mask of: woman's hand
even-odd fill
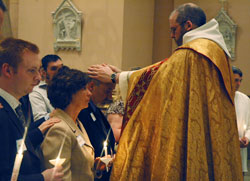
[[[249,143],[249,141],[247,137],[242,137],[244,138],[240,138],[240,147],[243,148],[247,147]]]
[[[107,165],[103,162],[101,161],[101,157],[97,157],[95,160],[95,169],[98,171],[104,171],[106,168],[107,166],[108,168],[111,167],[113,164],[113,157],[112,159],[110,155],[107,155],[106,159],[107,158],[111,158],[111,159]],[[103,156],[102,158],[104,158]]]
[[[43,178],[44,176],[44,181],[62,181],[63,179],[63,177],[64,175],[62,166],[58,166],[53,168],[47,169],[46,170],[42,172]]]

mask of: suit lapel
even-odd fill
[[[94,105],[95,104],[91,101],[90,100],[89,107],[91,111],[94,115],[96,117],[96,121],[94,121],[94,124],[98,127],[100,128],[97,130],[104,130],[100,133],[105,137],[107,136],[107,133],[106,128],[102,120],[106,120],[106,119],[98,107]],[[91,115],[89,115],[92,121],[94,120],[92,118]]]
[[[85,129],[81,122],[78,120],[77,120],[81,130],[81,132],[78,128],[78,132],[77,130],[75,134],[81,135],[85,141],[86,145],[87,145],[93,149],[94,151],[94,149],[90,142],[89,138]]]
[[[10,118],[9,120],[11,121],[16,128],[19,134],[19,137],[22,138],[23,138],[24,130],[24,128],[21,122],[18,118],[16,114],[9,104],[0,96],[0,102],[2,105],[4,110],[6,111]],[[40,158],[37,154],[33,147],[32,143],[31,143],[29,138],[27,134],[27,136],[25,140],[25,144],[27,148],[27,152],[28,151],[37,157],[37,159],[41,159]]]
[[[9,104],[0,96],[0,103],[2,104],[3,108],[8,114],[10,118],[10,120],[17,129],[20,134],[23,135],[24,131],[24,130],[23,126],[21,122],[18,118],[16,114]]]
[[[60,118],[64,120],[65,122],[70,128],[76,137],[80,136],[84,139],[85,145],[86,145],[94,150],[94,149],[90,142],[87,134],[84,128],[80,122],[81,121],[78,121],[80,128],[78,128],[78,127],[74,122],[70,116],[63,111],[59,109],[58,108],[54,114],[54,116]]]
[[[106,136],[107,136],[107,130],[108,128],[106,126],[107,119],[106,118],[103,114],[99,108],[96,110],[98,111],[100,116],[101,116],[101,120],[103,121],[100,121],[101,125],[102,128]]]

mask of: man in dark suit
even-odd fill
[[[28,125],[25,115],[20,109],[21,105],[19,99],[32,91],[33,87],[39,83],[40,79],[40,75],[38,71],[40,66],[40,60],[38,57],[39,50],[37,46],[29,42],[20,39],[8,38],[0,43],[0,119],[0,181],[10,180],[12,173],[16,155],[24,134],[24,127]],[[23,148],[23,158],[20,169],[18,180],[25,181],[53,180],[57,181],[61,180],[62,175],[61,171],[62,167],[53,168],[51,169],[43,170],[43,158],[38,153],[39,147],[35,150],[28,136],[25,138],[25,145]]]
[[[102,103],[107,99],[111,99],[112,97],[112,90],[114,89],[115,85],[112,83],[101,83],[100,81],[96,80],[93,79],[91,83],[89,84],[90,88],[91,91],[92,89],[92,95],[88,108],[82,110],[79,115],[78,117],[84,126],[93,147],[94,147],[95,151],[95,157],[99,157],[104,156],[104,151],[102,155],[101,155],[103,148],[104,141],[105,141],[107,137],[108,154],[110,154],[114,153],[114,151],[115,139],[111,128],[106,118],[101,111],[96,105]],[[103,176],[99,179],[95,179],[98,180],[109,180],[110,172],[103,171]]]
[[[19,100],[21,104],[22,110],[24,114],[25,119],[28,120],[29,124],[28,135],[34,147],[35,148],[39,147],[42,142],[44,138],[44,135],[49,128],[58,122],[60,122],[60,120],[59,119],[51,118],[47,120],[43,117],[34,122],[33,113],[32,107],[29,99],[29,95],[25,95],[20,99]]]
[[[42,142],[44,138],[43,133],[39,128],[39,127],[42,123],[45,124],[44,122],[45,122],[44,118],[42,118],[36,122],[34,122],[32,111],[31,103],[30,102],[29,97],[30,96],[26,95],[19,99],[19,100],[21,104],[22,111],[23,111],[26,122],[30,123],[29,124],[29,128],[28,133],[29,138],[32,143],[34,148],[37,148]]]

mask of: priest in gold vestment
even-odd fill
[[[179,16],[191,9],[200,13],[201,9],[194,4],[188,3],[177,8],[170,16],[171,35],[179,46],[167,60],[145,68],[139,71],[130,73],[119,73],[117,80],[119,84],[123,84],[121,80],[128,78],[126,105],[126,114],[124,118],[124,129],[120,139],[118,149],[112,170],[111,180],[186,180],[243,180],[238,135],[234,105],[234,90],[232,85],[233,77],[229,60],[230,56],[218,27],[218,23],[213,19],[207,23],[199,24],[192,19],[198,15],[189,17],[184,21],[180,22]],[[89,69],[93,77],[97,77],[94,72],[99,68]],[[143,82],[145,72],[150,72],[153,76],[147,76]]]

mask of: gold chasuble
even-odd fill
[[[187,180],[194,181],[203,180],[234,181],[243,180],[242,173],[239,142],[234,104],[233,105],[234,93],[232,85],[233,78],[230,64],[223,50],[213,41],[206,39],[196,39],[178,48],[168,60],[163,62],[153,77],[144,95],[130,117],[120,139],[118,150],[113,166],[111,177],[111,181],[126,180],[151,180],[155,181],[162,180]],[[139,75],[134,74],[129,83],[129,93],[132,92],[136,84],[134,80],[138,80],[145,69],[137,74]]]
[[[130,78],[130,86],[130,90],[128,90],[128,94],[129,96],[126,102],[125,113],[126,111],[126,113],[123,118],[122,131],[131,117],[135,109],[136,109],[144,95],[153,77],[158,70],[162,63],[168,59],[166,59],[162,61],[142,69],[133,73]],[[131,88],[132,86],[133,88],[132,90]]]

